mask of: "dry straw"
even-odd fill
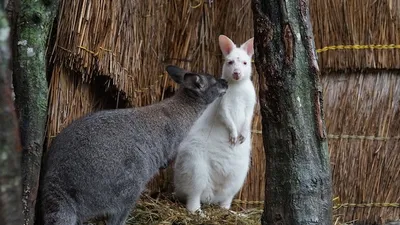
[[[326,46],[349,45],[381,45],[400,44],[400,36],[398,35],[400,31],[400,1],[396,0],[351,0],[347,1],[339,0],[310,0],[310,12],[312,19],[314,36],[317,48],[322,48]],[[400,50],[392,47],[388,49],[371,48],[359,50],[355,48],[323,52],[325,53],[319,55],[319,62],[322,68],[333,70],[360,70],[369,68],[380,69],[400,69]]]
[[[393,137],[400,137],[400,72],[381,72],[379,73],[355,73],[339,74],[333,73],[322,77],[322,82],[325,90],[324,94],[326,121],[328,132],[332,134],[356,134],[360,136]],[[400,142],[399,138],[373,139],[331,138],[328,143],[331,154],[331,161],[333,176],[334,194],[340,197],[342,201],[354,203],[368,203],[372,202],[383,203],[400,203]],[[400,208],[386,207],[380,207],[352,208],[352,207],[340,209],[341,214],[349,215],[354,213],[350,219],[359,218],[372,218],[377,220],[381,217],[395,219],[400,217]]]
[[[75,119],[92,111],[107,107],[115,107],[117,101],[137,106],[152,104],[170,95],[174,88],[164,72],[164,65],[172,63],[191,70],[208,72],[220,76],[222,58],[217,42],[219,33],[231,37],[238,44],[253,36],[251,0],[221,0],[217,1],[179,0],[168,1],[162,0],[147,1],[115,0],[62,0],[52,61],[54,66],[50,83],[48,134],[49,140]],[[319,50],[319,64],[323,74],[322,78],[326,122],[329,137],[335,196],[339,196],[342,202],[357,203],[381,202],[398,203],[400,199],[400,164],[399,129],[399,92],[400,88],[399,63],[400,26],[400,0],[354,0],[350,1],[334,0],[309,0],[316,45]],[[247,202],[264,200],[264,190],[265,155],[263,150],[262,135],[255,132],[253,136],[253,152],[250,172],[244,186],[237,197],[245,203],[236,207],[256,207]],[[400,216],[400,208],[374,207],[361,208],[347,207],[338,209],[343,220],[362,219],[393,219]],[[172,192],[171,169],[164,171],[149,184],[149,189],[155,191]],[[256,131],[261,131],[261,119],[257,105],[253,126]],[[252,78],[258,88],[258,78],[256,72]],[[111,106],[105,96],[112,96]],[[391,69],[386,72],[379,69]],[[343,72],[349,70],[354,73]]]
[[[170,195],[159,195],[155,197],[151,197],[146,194],[144,194],[140,200],[139,200],[135,209],[129,217],[126,222],[127,225],[140,225],[144,224],[155,225],[261,225],[261,218],[263,210],[258,208],[244,209],[239,209],[234,213],[213,205],[205,205],[202,210],[206,216],[202,217],[198,215],[188,213],[184,206]],[[340,215],[335,214],[332,219],[334,225],[344,225]],[[100,217],[98,220],[94,220],[89,223],[91,225],[99,224],[99,222],[103,220]],[[349,225],[353,223],[345,223]]]
[[[49,110],[48,119],[47,136],[50,137],[57,135],[59,132],[74,120],[90,112],[95,110],[95,97],[89,85],[86,83],[81,82],[78,75],[69,70],[67,70],[62,66],[56,65],[53,70],[50,82],[50,87],[51,89],[49,97]],[[51,137],[47,144],[49,146],[51,142]]]

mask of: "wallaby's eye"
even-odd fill
[[[242,63],[245,65],[247,65],[247,62],[245,61]]]
[[[235,62],[232,60],[227,63],[230,65],[231,65]]]

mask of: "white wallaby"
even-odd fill
[[[191,212],[201,211],[201,203],[218,204],[223,208],[230,209],[232,201],[244,183],[249,168],[251,149],[251,127],[256,99],[255,89],[251,79],[252,68],[251,63],[251,58],[254,53],[253,37],[238,47],[226,36],[220,34],[219,39],[220,48],[225,58],[222,71],[222,78],[228,81],[229,87],[225,95],[220,99],[210,104],[206,110],[191,129],[188,135],[180,145],[174,168],[174,179],[175,193],[178,199],[185,201],[187,210]]]

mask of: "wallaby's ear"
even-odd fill
[[[184,76],[187,72],[187,71],[179,67],[172,65],[168,65],[166,68],[166,70],[171,78],[177,83],[180,84],[184,82]]]
[[[247,54],[251,57],[254,53],[254,38],[252,38],[248,40],[239,47],[248,53]]]
[[[201,79],[199,75],[194,73],[186,73],[184,76],[184,86],[185,86],[192,89],[203,89],[204,87],[204,83],[203,79]]]
[[[236,46],[233,41],[226,36],[224,35],[220,35],[219,38],[219,45],[222,52],[224,56],[228,55]]]

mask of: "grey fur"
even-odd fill
[[[54,140],[46,157],[43,177],[40,189],[40,193],[44,225],[71,225],[80,224],[89,219],[97,216],[108,215],[107,225],[122,225],[150,179],[175,156],[179,144],[186,136],[193,124],[210,103],[224,94],[228,86],[226,80],[216,79],[212,75],[187,72],[175,66],[168,66],[167,71],[173,80],[181,85],[176,94],[172,97],[155,104],[139,108],[109,110],[97,112],[75,121],[61,132]]]

